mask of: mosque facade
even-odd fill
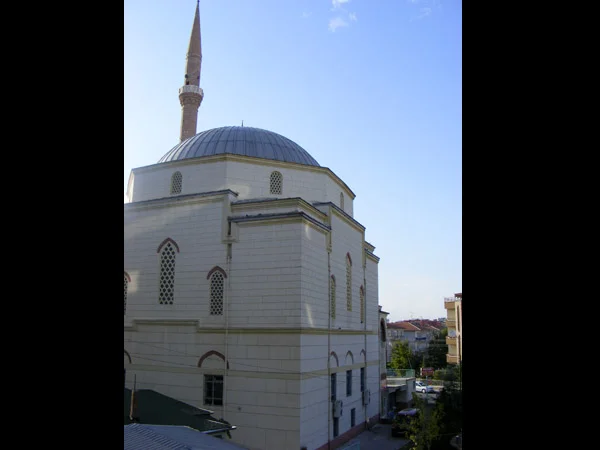
[[[381,335],[385,336],[385,320],[380,317],[378,302],[378,261],[374,246],[365,240],[365,227],[353,216],[354,191],[329,168],[321,166],[309,153],[293,141],[274,132],[254,127],[230,126],[197,132],[197,115],[204,95],[200,85],[201,60],[200,13],[197,5],[187,56],[186,70],[179,96],[182,109],[180,141],[156,163],[131,170],[124,209],[124,363],[126,388],[152,389],[209,411],[236,426],[231,439],[248,449],[332,449],[364,430],[366,420],[376,420],[382,412],[381,386],[385,384],[385,365],[380,365]]]

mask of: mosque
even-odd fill
[[[195,10],[184,79],[178,94],[182,110],[180,141],[156,163],[131,170],[124,207],[124,363],[126,387],[153,390],[214,413],[237,427],[231,439],[248,449],[333,449],[364,430],[366,420],[376,420],[385,410],[385,360],[380,361],[386,325],[378,305],[378,260],[373,245],[365,240],[365,227],[353,216],[354,191],[329,168],[321,166],[305,149],[286,137],[264,129],[230,125],[197,133],[198,111],[204,95],[200,83],[202,55],[199,3]]]

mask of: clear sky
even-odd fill
[[[462,291],[462,0],[200,0],[200,12],[203,60],[200,84],[205,94],[198,116],[198,132],[222,126],[242,125],[266,129],[287,137],[308,151],[322,165],[329,168],[355,192],[354,217],[366,227],[366,237],[379,257],[379,302],[392,321],[421,317],[430,319],[446,316],[443,299]],[[185,60],[197,0],[124,0],[124,191],[132,168],[154,164],[179,141],[181,112],[177,90],[184,84]]]

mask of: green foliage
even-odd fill
[[[424,363],[426,367],[433,367],[435,370],[447,367],[446,356],[448,352],[448,346],[445,341],[447,334],[447,328],[443,328],[441,332],[436,334],[433,339],[429,342],[427,354]]]
[[[420,411],[410,425],[409,432],[409,438],[414,444],[415,450],[430,450],[434,442],[440,437],[441,425],[444,414],[444,405],[437,402],[435,407],[428,406],[426,401],[417,396],[413,397],[415,407]]]
[[[461,375],[462,366],[450,366],[444,371],[437,371],[447,377],[457,381],[444,383],[444,387],[438,395],[435,407],[425,404],[424,400],[418,396],[412,396],[416,407],[425,412],[419,421],[413,422],[410,437],[415,449],[422,450],[455,450],[450,444],[451,437],[461,432],[463,427],[463,413]]]
[[[396,341],[392,347],[391,360],[390,364],[393,369],[397,370],[410,368],[414,368],[411,360],[413,355],[409,348],[408,341]]]

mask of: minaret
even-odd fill
[[[179,90],[179,97],[182,108],[182,113],[180,139],[182,141],[196,134],[198,109],[203,99],[203,90],[199,87],[202,56],[201,49],[200,19],[199,16],[199,0],[198,0],[186,60],[185,84]]]

